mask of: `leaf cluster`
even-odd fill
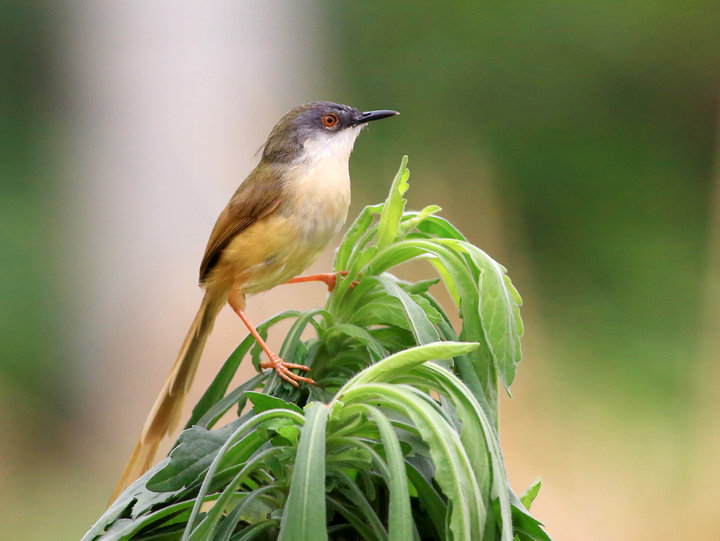
[[[126,489],[82,540],[229,541],[276,539],[305,541],[338,540],[549,540],[538,521],[527,511],[540,486],[536,482],[521,499],[509,488],[497,432],[498,379],[508,391],[520,359],[520,298],[501,265],[466,240],[432,205],[418,212],[404,211],[409,173],[405,156],[385,203],[366,207],[350,227],[336,253],[335,271],[348,271],[329,296],[324,308],[301,312],[288,310],[262,323],[257,329],[263,336],[282,319],[294,319],[279,353],[284,360],[309,365],[318,386],[292,387],[273,374],[260,373],[232,390],[229,384],[243,358],[249,355],[258,368],[261,350],[249,336],[233,352],[194,409],[170,456]],[[427,260],[439,277],[435,279],[407,283],[389,272],[400,263]],[[429,289],[441,280],[450,293],[462,323],[458,333]],[[238,418],[218,428],[219,419],[236,407]],[[301,338],[309,326],[316,331],[311,339]]]

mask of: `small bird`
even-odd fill
[[[199,281],[205,295],[172,369],[146,421],[141,435],[115,489],[111,500],[152,466],[159,444],[178,425],[184,400],[192,381],[204,346],[220,309],[228,302],[268,356],[260,367],[274,369],[280,377],[298,387],[298,381],[314,384],[312,379],[293,373],[293,369],[308,371],[308,366],[285,362],[269,349],[245,314],[246,295],[263,292],[280,284],[316,280],[325,282],[331,291],[338,277],[335,273],[296,277],[314,261],[345,222],[350,202],[349,158],[356,139],[368,122],[400,114],[390,110],[361,112],[350,106],[324,101],[303,104],[291,110],[275,125],[262,149],[262,156],[257,166],[241,184],[219,216],[212,231],[200,266]]]

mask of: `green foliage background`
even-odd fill
[[[662,393],[670,409],[683,408],[691,374],[687,369],[696,349],[707,237],[717,111],[720,52],[720,7],[713,1],[607,2],[458,2],[453,5],[399,1],[382,7],[376,2],[326,2],[329,20],[373,21],[359,33],[345,32],[343,24],[327,25],[340,45],[332,60],[343,67],[342,86],[349,102],[403,104],[403,142],[418,171],[427,171],[441,206],[463,207],[468,216],[457,225],[482,234],[484,219],[472,214],[474,203],[487,196],[476,188],[483,176],[503,202],[503,220],[522,242],[524,262],[530,266],[541,318],[552,334],[553,358],[579,386],[621,386],[625,400],[655,401],[655,393]],[[381,157],[392,133],[383,132],[361,142],[370,154]],[[439,162],[447,169],[435,176]]]

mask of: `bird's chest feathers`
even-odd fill
[[[316,149],[311,147],[306,150],[305,158],[292,167],[285,176],[284,190],[286,198],[283,212],[291,221],[304,241],[311,244],[320,243],[325,244],[338,231],[345,221],[350,201],[350,182],[348,166],[349,152],[345,153],[343,147],[335,148],[326,146]]]
[[[227,282],[242,284],[242,290],[250,294],[266,290],[297,275],[313,262],[342,226],[346,219],[350,201],[349,156],[357,133],[347,129],[348,134],[340,133],[331,138],[320,138],[305,142],[302,154],[291,163],[279,165],[273,173],[282,181],[281,203],[277,211],[257,222],[236,238],[226,251],[226,258],[234,263],[227,267],[234,270]]]

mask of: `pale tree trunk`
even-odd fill
[[[68,100],[66,111],[67,177],[65,208],[71,229],[63,236],[71,262],[67,272],[75,303],[72,307],[76,368],[86,384],[82,391],[89,405],[87,424],[107,436],[106,449],[99,453],[123,462],[172,363],[201,298],[197,282],[198,266],[213,222],[241,180],[254,167],[255,155],[275,121],[290,107],[309,98],[304,90],[314,71],[313,15],[311,6],[268,1],[242,2],[157,2],[133,1],[72,4],[66,8],[67,30],[64,41],[69,51],[64,71]],[[222,316],[204,357],[216,361],[225,357],[245,334],[240,325]],[[218,366],[206,362],[199,374],[189,405]],[[262,302],[252,302],[259,319],[263,317]],[[94,442],[103,441],[90,429]]]

